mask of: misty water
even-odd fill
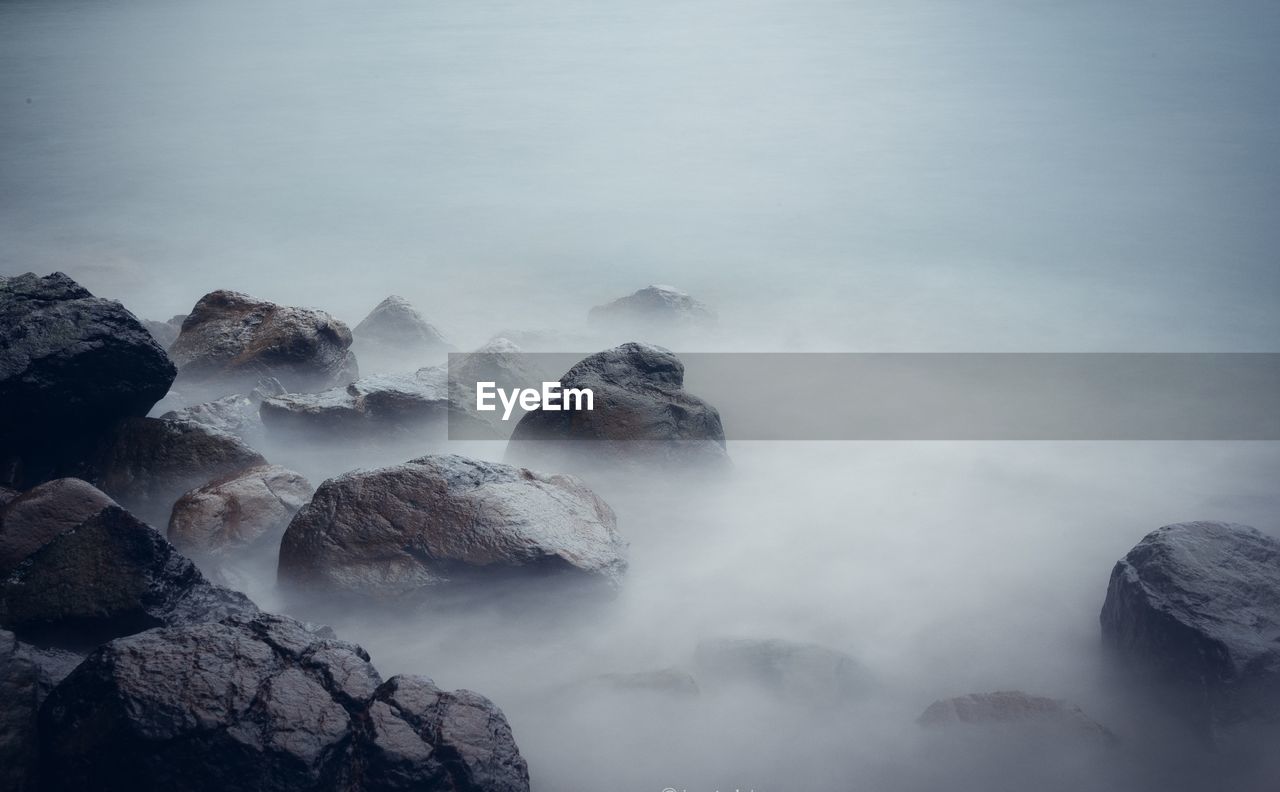
[[[831,0],[392,2],[1,1],[0,17],[0,273],[61,271],[146,318],[167,319],[217,287],[327,310],[353,325],[390,292],[405,295],[462,350],[505,328],[548,330],[576,348],[628,340],[585,335],[586,309],[651,283],[673,283],[717,307],[722,320],[702,351],[1275,351],[1280,334],[1277,201],[1280,196],[1280,6],[1269,2],[838,2]],[[1170,522],[1219,518],[1280,535],[1280,451],[1274,443],[730,443],[733,475],[715,485],[640,475],[601,483],[630,545],[631,567],[617,600],[582,605],[348,612],[283,597],[268,563],[240,580],[260,605],[327,622],[368,649],[384,676],[407,671],[486,694],[507,713],[537,790],[860,790],[1005,788],[1268,789],[1280,774],[1273,757],[1247,739],[1211,752],[1131,701],[1102,658],[1097,619],[1112,565],[1148,531]],[[775,700],[757,691],[708,689],[693,699],[603,689],[589,682],[599,674],[691,666],[698,641],[726,635],[817,642],[859,658],[876,685],[856,706]],[[1121,736],[1119,754],[985,759],[990,746],[937,746],[914,721],[932,700],[1010,688],[1072,701]],[[265,454],[318,482],[352,467],[406,460],[403,447],[359,454],[276,443]],[[450,449],[501,461],[503,444],[476,443]]]

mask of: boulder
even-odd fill
[[[1190,522],[1165,526],[1147,535],[1113,569],[1100,618],[1103,641],[1133,670],[1159,685],[1172,685],[1183,692],[1177,698],[1194,708],[1192,714],[1210,729],[1252,719],[1280,720],[1280,542],[1248,526],[1219,522]]]
[[[51,690],[79,661],[78,657],[50,651],[44,651],[18,641],[13,633],[0,629],[0,788],[12,792],[36,792],[38,788],[38,744],[37,715],[41,704]]]
[[[169,354],[179,366],[178,383],[183,392],[200,390],[212,397],[248,392],[263,377],[275,377],[290,391],[318,390],[348,383],[357,377],[355,355],[349,350],[353,337],[346,325],[320,310],[282,306],[232,291],[216,291],[202,297],[185,320],[178,338],[169,349]]]
[[[0,511],[0,577],[5,577],[21,562],[61,533],[80,524],[110,506],[117,505],[110,497],[82,479],[64,478],[38,485],[15,499]]]
[[[640,464],[658,469],[722,469],[728,465],[724,433],[717,409],[683,389],[684,367],[674,353],[659,347],[634,342],[592,355],[576,364],[559,380],[563,388],[591,389],[594,399],[594,410],[533,411],[525,414],[512,433],[506,456],[509,462],[589,473],[603,466]]]
[[[1023,734],[1034,731],[1043,737],[1054,740],[1069,739],[1105,746],[1118,745],[1118,739],[1111,731],[1088,716],[1078,707],[1062,700],[1033,696],[1020,691],[999,691],[990,693],[973,694],[936,701],[923,712],[918,721],[923,727],[938,728],[973,727],[979,728],[1014,729]]]
[[[0,625],[28,641],[75,651],[154,627],[215,620],[234,614],[256,613],[256,607],[243,595],[211,584],[158,533],[118,506],[109,506],[76,527],[62,532],[26,559],[0,583]]]
[[[354,348],[359,356],[367,362],[391,364],[389,370],[415,370],[431,359],[443,358],[452,348],[437,329],[425,320],[417,310],[403,297],[392,295],[381,302],[353,329]],[[376,370],[384,370],[384,365],[379,365]]]
[[[313,488],[302,475],[280,466],[270,465],[250,468],[215,480],[184,494],[174,506],[168,525],[168,538],[184,554],[201,557],[219,557],[266,549],[273,553],[293,516],[310,498]]]
[[[175,374],[174,365],[136,317],[115,301],[97,298],[61,272],[40,278],[31,273],[0,279],[0,405],[0,481],[23,489],[62,474],[95,445],[97,435],[123,416],[143,416],[167,392]]]
[[[273,378],[261,379],[248,395],[234,394],[210,401],[192,405],[182,405],[179,398],[173,409],[162,412],[159,417],[167,419],[188,420],[236,436],[252,447],[261,447],[265,440],[265,433],[260,414],[260,404],[266,398],[282,395],[286,392],[280,382]],[[168,395],[161,405],[169,400]]]
[[[747,686],[767,691],[782,698],[818,704],[837,704],[863,697],[873,686],[871,676],[861,663],[847,654],[815,644],[769,639],[722,638],[701,641],[696,648],[697,678],[707,687]]]
[[[663,285],[650,285],[631,294],[590,310],[588,320],[592,325],[613,327],[627,331],[646,330],[656,328],[688,329],[709,327],[716,323],[717,315],[710,307],[674,287]]]
[[[263,457],[236,437],[189,420],[132,418],[121,422],[104,438],[95,467],[95,483],[122,505],[150,524],[160,526],[167,525],[173,505],[182,494],[215,479],[249,468],[267,464]]]
[[[407,789],[425,792],[527,792],[528,774],[502,713],[488,701],[469,692],[443,693],[427,680],[400,676],[383,683],[363,649],[287,618],[264,615],[209,624],[152,630],[110,642],[96,651],[55,689],[41,709],[39,728],[43,778],[47,791],[86,790],[180,789],[189,792],[294,792],[378,792]]]
[[[625,568],[625,545],[618,535],[613,510],[573,476],[549,475],[454,455],[426,456],[398,466],[350,473],[326,481],[292,521],[281,544],[279,576],[282,583],[348,595],[383,598],[411,594],[446,585],[503,578],[553,575],[615,586]]]

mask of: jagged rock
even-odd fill
[[[22,561],[64,531],[74,527],[106,508],[117,504],[104,493],[83,480],[66,477],[42,484],[24,493],[0,510],[0,577],[6,576]]]
[[[256,607],[243,595],[209,583],[191,561],[182,556],[154,530],[118,506],[110,506],[79,525],[60,534],[24,560],[0,585],[0,625],[29,641],[77,651],[112,638],[128,635],[153,627],[215,620],[234,614],[256,613]]]
[[[639,672],[602,674],[591,680],[592,687],[607,689],[616,692],[654,693],[677,698],[693,698],[700,695],[700,688],[694,677],[684,670],[675,667]]]
[[[43,778],[47,791],[84,790],[182,789],[186,792],[378,792],[402,789],[442,792],[527,792],[529,776],[502,713],[485,699],[466,692],[442,693],[427,680],[397,677],[383,684],[364,650],[283,617],[263,615],[219,623],[153,630],[105,644],[55,689],[40,712],[40,738]]]
[[[1057,739],[1073,739],[1100,745],[1116,745],[1119,741],[1112,732],[1086,715],[1080,708],[1065,701],[1035,696],[1019,691],[1000,691],[991,693],[980,693],[936,701],[923,712],[918,721],[923,726],[934,728],[964,726],[1005,728],[1012,727],[1023,733],[1034,730],[1042,737]]]
[[[381,302],[354,328],[355,350],[362,360],[393,364],[390,368],[414,370],[429,360],[442,357],[453,348],[435,327],[426,321],[416,309],[403,297],[392,295]]]
[[[180,333],[182,325],[186,318],[185,314],[178,314],[166,321],[148,320],[142,320],[144,327],[162,347],[167,349],[177,338]]]
[[[179,368],[178,380],[181,390],[202,390],[212,397],[249,392],[262,377],[275,377],[290,391],[318,390],[353,381],[358,374],[354,355],[349,349],[353,337],[346,325],[320,310],[282,306],[232,291],[215,291],[201,298],[183,324],[181,334],[168,350]]]
[[[95,445],[97,435],[121,417],[144,415],[167,391],[176,371],[163,350],[133,315],[115,301],[97,298],[61,272],[40,278],[31,273],[0,279],[0,405],[0,481],[23,489],[62,474]]]
[[[718,469],[728,465],[724,434],[717,409],[683,389],[684,366],[669,350],[650,345],[630,343],[590,356],[572,367],[560,380],[563,388],[591,389],[594,396],[594,410],[533,411],[526,414],[513,431],[507,451],[507,461],[556,469],[589,472],[603,465],[640,463],[661,468],[688,469],[692,467]]]
[[[18,641],[13,633],[0,629],[0,788],[12,792],[38,792],[38,743],[37,716],[40,706],[50,691],[81,659],[77,656],[54,651],[41,650]]]
[[[696,650],[697,678],[706,686],[723,686],[746,685],[766,690],[785,698],[815,703],[841,703],[864,696],[872,686],[870,674],[858,661],[848,655],[819,645],[772,639],[713,639],[700,642]]]
[[[708,306],[674,287],[662,285],[650,285],[631,294],[590,310],[588,318],[592,324],[612,326],[627,330],[642,330],[654,327],[689,328],[699,328],[714,325],[717,320],[716,313]]]
[[[558,574],[615,586],[625,567],[625,545],[617,533],[615,516],[609,506],[573,477],[540,473],[453,455],[423,457],[399,466],[345,474],[325,482],[292,521],[281,544],[279,576],[282,583],[349,595],[386,597],[410,594],[446,584],[506,576]]]
[[[1158,684],[1170,683],[1183,691],[1180,698],[1195,708],[1192,714],[1211,728],[1251,719],[1280,720],[1280,542],[1248,526],[1219,522],[1191,522],[1165,526],[1147,535],[1114,567],[1100,618],[1103,641],[1137,671]]]
[[[152,525],[167,526],[173,505],[182,494],[209,481],[252,467],[267,464],[263,457],[236,437],[189,420],[132,418],[118,423],[105,439],[98,455],[95,483],[122,505]]]
[[[303,476],[280,466],[269,465],[251,468],[213,481],[183,495],[174,506],[168,525],[168,538],[183,553],[203,557],[242,553],[270,545],[274,550],[292,518],[311,496],[313,488]]]

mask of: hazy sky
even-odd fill
[[[388,292],[402,292],[464,343],[508,325],[578,323],[589,306],[652,282],[673,282],[715,303],[744,347],[899,350],[1276,350],[1280,333],[1277,202],[1280,197],[1280,6],[1270,2],[876,2],[713,0],[601,3],[591,0],[321,2],[5,1],[0,18],[0,272],[62,270],[153,318],[187,310],[201,293],[220,286],[327,309],[354,323]]]

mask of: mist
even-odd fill
[[[328,311],[353,326],[388,294],[403,294],[462,351],[504,330],[542,330],[571,350],[592,351],[628,339],[587,331],[587,309],[653,283],[673,283],[717,308],[720,324],[676,351],[1276,352],[1280,332],[1277,204],[1280,199],[1280,5],[1267,2],[837,2],[833,0],[350,2],[3,1],[0,12],[0,274],[60,271],[145,318],[168,319],[216,288]],[[1231,520],[1280,537],[1280,450],[1274,442],[729,442],[732,474],[713,483],[640,472],[588,481],[616,510],[631,566],[617,598],[584,604],[471,601],[455,608],[355,610],[277,590],[273,557],[229,574],[262,608],[323,622],[367,648],[384,674],[415,673],[489,696],[505,711],[538,790],[694,790],[1266,789],[1280,774],[1257,732],[1211,750],[1133,698],[1103,658],[1097,619],[1113,564],[1153,528],[1190,519]],[[776,638],[821,644],[857,657],[875,684],[855,706],[813,706],[748,690],[708,688],[690,699],[601,688],[599,675],[691,667],[698,641],[722,637]],[[1119,735],[1124,749],[1104,755],[1022,754],[994,743],[935,742],[914,721],[932,701],[973,692],[1017,689],[1071,701]],[[376,444],[358,449],[275,437],[260,451],[313,481],[442,450],[502,461],[506,443]]]

